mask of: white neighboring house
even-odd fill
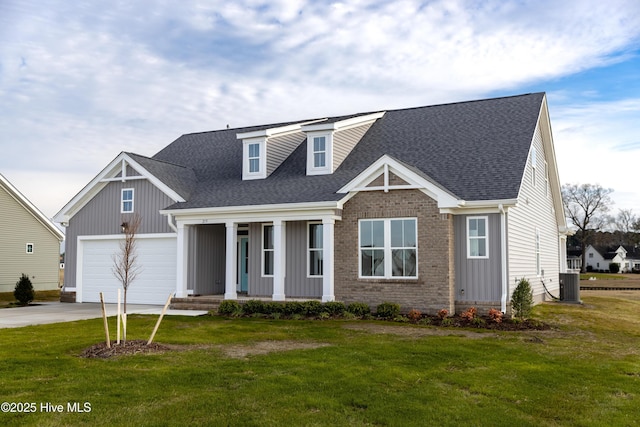
[[[637,246],[621,245],[607,248],[601,247],[596,247],[589,245],[586,251],[587,266],[595,270],[609,270],[611,262],[620,265],[620,273],[628,273],[636,270],[640,270],[640,250]]]

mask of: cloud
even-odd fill
[[[33,192],[32,200],[51,216],[80,188],[122,150],[152,155],[183,133],[291,120],[474,99],[496,91],[504,91],[624,60],[628,48],[640,38],[640,3],[634,1],[585,2],[581,1],[406,1],[354,0],[336,1],[274,0],[154,2],[115,2],[108,5],[50,0],[0,2],[0,142],[3,150],[0,171],[16,177],[15,185]],[[615,130],[617,147],[638,142],[622,129],[630,124],[622,104],[597,105],[592,109],[564,105],[559,120],[552,114],[555,136],[584,162],[593,161],[579,149],[579,139],[608,157],[613,150],[601,148],[608,133],[599,131],[596,124]],[[60,195],[56,206],[50,191],[27,182],[52,183]],[[598,108],[617,108],[616,114],[606,114],[607,123],[598,117]],[[628,100],[629,115],[634,113],[633,100]]]

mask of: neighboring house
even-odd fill
[[[637,246],[625,245],[621,245],[610,247],[596,247],[589,245],[586,250],[586,259],[587,267],[591,267],[592,270],[609,270],[611,262],[619,265],[621,273],[628,273],[636,270],[640,270],[640,250]]]
[[[257,126],[184,135],[150,158],[123,151],[54,217],[67,228],[65,290],[76,294],[76,301],[98,301],[101,290],[108,301],[114,301],[118,284],[111,272],[112,258],[122,237],[121,226],[133,212],[143,218],[137,246],[142,273],[129,289],[128,302],[162,304],[172,291],[179,297],[191,295],[217,295],[228,300],[239,297],[306,298],[377,304],[388,301],[432,313],[444,308],[458,311],[470,307],[507,309],[518,279],[529,278],[537,302],[545,298],[543,286],[558,293],[559,273],[566,271],[566,225],[545,93]]]
[[[63,233],[4,177],[0,173],[0,292],[13,292],[18,281],[23,273],[29,276],[35,290],[51,290],[58,289],[59,281],[59,266],[60,244],[64,237]]]
[[[581,249],[567,249],[567,266],[568,270],[574,271],[576,272],[580,272],[582,265],[582,253]]]

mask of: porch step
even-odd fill
[[[221,298],[193,297],[189,297],[185,298],[172,298],[169,308],[177,310],[217,310],[222,300]]]
[[[69,292],[61,291],[60,294],[60,302],[71,303],[75,303],[76,301],[76,292]]]

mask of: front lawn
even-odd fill
[[[583,305],[547,304],[535,307],[535,317],[555,326],[551,331],[503,332],[424,326],[373,321],[329,321],[165,317],[155,341],[172,346],[172,350],[161,354],[125,356],[108,359],[79,358],[83,350],[103,339],[102,319],[15,329],[0,329],[0,388],[4,402],[35,404],[36,413],[1,413],[1,425],[261,425],[375,425],[408,426],[441,425],[544,426],[567,425],[634,425],[640,417],[640,302],[608,297],[591,297],[582,293]],[[157,316],[130,316],[129,339],[147,339]],[[61,404],[63,413],[49,411]],[[112,333],[116,323],[110,319]]]

